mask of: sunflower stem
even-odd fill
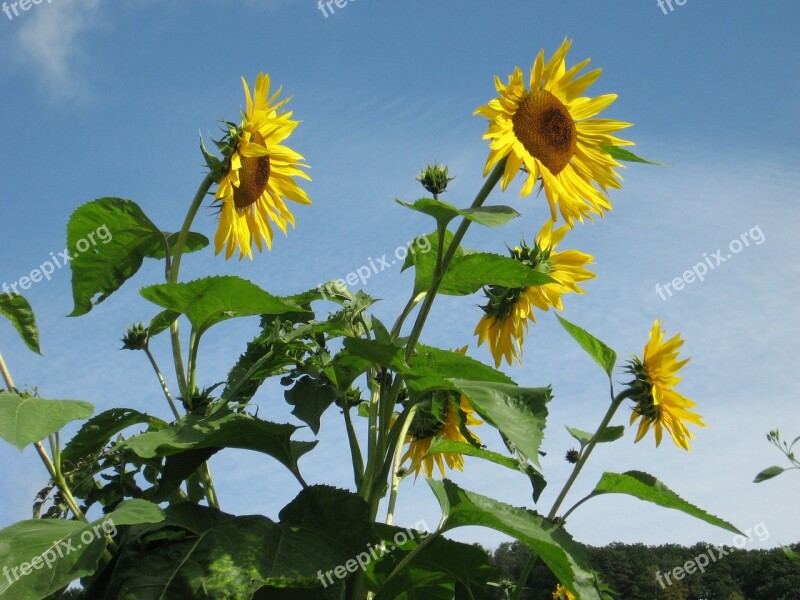
[[[399,442],[397,443],[392,468],[392,481],[389,501],[386,519],[386,524],[391,525],[393,520],[401,479],[398,473],[400,469],[403,453],[403,446],[405,438],[412,423],[418,405],[415,404],[409,408],[408,413],[400,429],[398,437]]]
[[[176,420],[180,418],[180,414],[168,388],[164,377],[155,359],[150,350],[148,345],[145,345],[144,350],[155,372],[167,401]]]
[[[364,477],[364,467],[363,458],[358,438],[355,432],[350,413],[350,409],[346,396],[343,400],[343,412],[350,448],[353,467],[354,478],[356,489],[361,487]]]
[[[538,559],[538,553],[532,550],[530,555],[511,596],[511,600],[519,600],[525,584],[531,573]]]
[[[431,287],[426,295],[416,319],[406,347],[406,361],[410,360],[440,286],[456,252],[471,223],[469,219],[463,218],[452,239],[438,269],[435,273],[431,283]],[[505,157],[493,169],[469,208],[478,208],[483,204],[502,177],[507,160]]]
[[[547,518],[553,520],[556,516],[564,500],[598,442],[601,436],[609,424],[622,402],[633,394],[632,390],[628,389],[613,397],[610,407],[596,431],[587,445],[581,452],[579,460],[575,465],[571,474],[553,505]]]

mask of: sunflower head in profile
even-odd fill
[[[628,371],[636,377],[630,384],[630,396],[636,401],[630,420],[631,425],[639,419],[640,422],[635,442],[639,442],[653,425],[655,433],[656,446],[660,445],[664,428],[670,434],[675,444],[682,449],[690,450],[689,439],[695,438],[685,425],[689,423],[703,427],[707,426],[700,415],[690,410],[697,405],[673,388],[682,380],[676,374],[690,359],[678,360],[678,354],[684,342],[678,334],[664,342],[665,335],[657,319],[650,333],[649,340],[645,346],[643,360],[636,357],[629,362]]]
[[[546,311],[551,307],[563,311],[562,295],[573,292],[581,294],[585,291],[577,285],[596,276],[585,267],[593,262],[593,256],[575,250],[555,251],[569,229],[565,225],[553,231],[553,221],[548,221],[538,233],[533,247],[522,244],[511,251],[511,257],[533,269],[548,275],[555,282],[542,285],[522,288],[510,288],[491,286],[485,290],[488,300],[483,309],[484,313],[475,330],[480,345],[487,341],[497,367],[504,358],[510,366],[515,358],[519,363],[525,335],[528,331],[529,321],[535,322],[533,307]]]
[[[252,259],[252,246],[262,252],[264,243],[271,250],[274,225],[285,234],[290,223],[293,227],[296,220],[284,201],[288,200],[302,204],[310,204],[310,199],[293,178],[311,179],[304,171],[303,157],[281,143],[292,133],[299,122],[291,119],[292,113],[280,110],[290,99],[278,100],[281,90],[277,90],[270,97],[270,77],[261,72],[257,77],[253,95],[245,79],[243,83],[247,105],[240,125],[230,124],[226,138],[217,143],[223,154],[215,201],[219,207],[219,223],[215,238],[215,253],[219,254],[224,248],[226,260],[239,250],[240,260],[246,256]]]
[[[566,55],[572,42],[567,39],[546,63],[543,49],[537,56],[527,81],[518,67],[505,84],[496,76],[494,83],[499,96],[474,112],[489,119],[489,127],[483,138],[490,140],[490,150],[485,169],[485,176],[501,159],[507,158],[501,183],[504,190],[523,166],[528,175],[521,191],[522,196],[530,195],[538,180],[545,192],[554,221],[557,217],[556,208],[570,227],[594,213],[601,216],[611,208],[606,192],[608,188],[621,188],[620,178],[615,169],[620,166],[609,154],[605,147],[632,145],[632,142],[615,137],[614,133],[631,125],[625,122],[607,119],[592,118],[614,102],[616,95],[612,94],[589,98],[580,95],[600,76],[600,69],[581,74],[590,59],[566,69]]]
[[[574,595],[570,591],[565,588],[559,583],[556,588],[553,594],[553,600],[576,600]]]
[[[434,439],[439,438],[476,445],[480,444],[480,439],[472,433],[468,427],[473,427],[484,423],[475,416],[474,411],[466,397],[456,392],[442,390],[429,393],[421,401],[414,415],[405,440],[409,446],[402,458],[401,464],[410,459],[409,469],[417,476],[423,469],[426,478],[432,478],[434,465],[438,466],[441,476],[445,478],[445,462],[449,468],[463,471],[464,459],[460,453],[444,452],[425,457]],[[458,351],[462,355],[466,351],[466,347]]]

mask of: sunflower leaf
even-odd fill
[[[596,443],[607,443],[615,441],[623,437],[625,430],[625,426],[612,426],[610,427],[606,427],[598,438]],[[566,428],[570,434],[574,438],[584,447],[591,441],[593,434],[574,428],[566,426]]]
[[[586,331],[570,322],[558,315],[555,315],[566,331],[570,334],[595,362],[600,365],[611,379],[612,374],[617,358],[615,351]]]
[[[489,253],[475,252],[454,258],[450,265],[439,289],[439,293],[447,295],[460,296],[472,294],[487,286],[498,286],[510,288],[522,288],[532,286],[538,286],[556,282],[550,276],[535,270],[509,257]]]
[[[158,456],[171,456],[185,451],[210,448],[236,448],[257,451],[273,457],[289,469],[296,477],[300,478],[297,462],[301,456],[316,446],[316,442],[303,442],[291,440],[291,437],[298,428],[294,425],[273,423],[256,418],[244,413],[234,413],[221,410],[208,416],[189,415],[172,424],[157,431],[152,431],[134,436],[123,442],[121,447],[130,449],[142,458],[152,458]]]
[[[705,522],[737,534],[742,534],[736,527],[708,513],[684,500],[653,476],[639,471],[629,471],[621,474],[608,472],[604,473],[591,495],[596,496],[612,493],[625,494],[667,508],[678,510]]]
[[[8,318],[19,334],[24,342],[31,351],[41,355],[39,340],[39,334],[35,319],[34,313],[28,301],[21,295],[14,293],[7,292],[0,294],[0,314]]]
[[[3,559],[8,566],[21,566],[21,571],[15,567],[18,577],[0,577],[0,596],[13,600],[45,598],[77,579],[94,573],[107,544],[105,534],[115,534],[118,527],[146,523],[156,523],[164,520],[164,514],[155,504],[139,499],[123,501],[113,512],[91,523],[60,519],[39,519],[22,521],[0,531],[0,546],[3,550]]]
[[[249,281],[233,276],[209,277],[184,283],[171,283],[154,285],[142,289],[140,293],[146,299],[163,308],[186,315],[198,335],[202,335],[211,326],[232,318],[259,315],[309,312],[297,306],[268,293]]]
[[[0,437],[21,450],[30,444],[40,441],[50,435],[59,431],[65,425],[73,421],[90,417],[93,411],[93,405],[86,402],[74,400],[48,400],[36,397],[28,397],[10,393],[1,393],[0,398]]]
[[[632,152],[621,147],[615,146],[601,146],[601,148],[607,152],[612,158],[627,162],[634,162],[648,164],[656,166],[668,166],[664,163],[656,162],[645,159],[638,156]]]
[[[401,205],[413,210],[427,214],[435,218],[440,229],[444,229],[451,220],[459,216],[476,223],[489,227],[500,226],[521,215],[511,207],[501,205],[495,206],[489,206],[460,209],[449,203],[429,198],[423,198],[411,203],[395,200]]]
[[[534,501],[537,501],[547,483],[542,474],[526,461],[515,460],[496,452],[473,446],[469,443],[446,439],[442,437],[436,437],[432,442],[424,458],[443,453],[454,453],[471,456],[485,460],[525,474],[530,478],[534,489]]]
[[[369,517],[369,507],[360,497],[349,492],[326,486],[314,486],[302,490],[295,499],[280,511],[278,523],[261,515],[235,516],[202,506],[185,503],[166,508],[166,519],[160,524],[130,529],[103,590],[88,588],[87,597],[141,598],[251,598],[257,589],[264,587],[263,597],[325,598],[317,592],[326,582],[318,576],[348,563],[376,541]]]
[[[533,549],[561,583],[582,600],[600,600],[600,593],[597,589],[594,576],[591,572],[585,552],[562,526],[532,511],[512,506],[479,494],[465,490],[448,480],[432,480],[427,480],[441,506],[443,521],[439,531],[444,532],[463,526],[481,526],[490,528],[513,537]]]
[[[164,257],[166,238],[158,228],[135,202],[119,198],[106,197],[81,205],[70,217],[67,228],[67,254],[72,274],[72,285],[74,308],[70,316],[83,316],[118,289],[130,278],[137,273],[146,257]]]
[[[452,383],[465,395],[476,412],[488,423],[498,428],[515,447],[522,454],[538,466],[539,449],[542,442],[548,413],[547,404],[552,398],[551,388],[527,388],[501,383],[468,381],[461,379],[451,379]]]

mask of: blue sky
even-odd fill
[[[614,209],[603,221],[576,227],[564,244],[595,255],[597,279],[586,284],[587,295],[567,297],[564,314],[614,347],[622,359],[641,352],[654,319],[660,318],[668,333],[682,332],[691,357],[680,390],[695,401],[711,428],[698,431],[691,454],[649,438],[633,446],[633,433],[594,454],[570,498],[582,498],[603,471],[649,470],[685,498],[745,529],[762,522],[771,534],[764,546],[800,540],[796,508],[800,480],[794,472],[758,486],[750,482],[757,471],[781,460],[764,435],[777,426],[791,439],[800,433],[797,383],[800,326],[795,299],[800,296],[798,178],[798,3],[687,2],[665,15],[654,0],[583,3],[506,1],[489,3],[353,0],[326,18],[313,0],[78,1],[52,0],[9,19],[0,12],[0,127],[7,141],[0,149],[3,173],[0,283],[15,281],[64,248],[66,219],[77,206],[98,196],[134,198],[162,229],[177,229],[202,174],[197,131],[215,132],[217,118],[236,118],[243,101],[240,79],[265,71],[294,98],[290,106],[302,122],[289,142],[312,164],[311,207],[296,208],[297,228],[254,261],[224,262],[209,250],[184,260],[183,279],[218,273],[242,275],[278,295],[301,291],[354,270],[432,228],[425,217],[401,209],[392,198],[415,199],[423,194],[413,177],[428,160],[445,161],[457,176],[445,199],[466,206],[479,186],[488,144],[481,139],[486,123],[471,112],[493,96],[493,75],[529,68],[540,47],[551,53],[566,36],[574,38],[570,64],[589,56],[605,72],[590,94],[619,93],[619,100],[603,115],[636,123],[627,133],[642,154],[669,164],[669,168],[633,166],[625,171],[625,188],[611,195]],[[26,292],[38,316],[45,358],[30,355],[8,325],[0,325],[0,347],[19,386],[36,385],[44,397],[88,399],[101,411],[122,404],[167,417],[166,407],[143,355],[116,352],[124,326],[154,315],[137,288],[160,281],[160,264],[150,260],[134,280],[84,318],[71,319],[70,275],[64,268]],[[546,313],[530,331],[522,366],[506,369],[521,385],[554,385],[543,466],[550,482],[538,510],[546,512],[568,473],[562,455],[572,444],[562,424],[593,430],[607,407],[604,376]],[[732,542],[731,536],[682,515],[616,496],[587,503],[571,517],[569,528],[578,540],[598,545],[614,541],[655,543]],[[275,515],[299,490],[292,477],[266,456],[228,451],[211,460],[223,508],[230,512]],[[0,444],[0,527],[29,516],[33,497],[47,478],[35,454]],[[479,314],[478,297],[437,299],[423,342],[447,348],[471,343],[471,356],[490,360],[471,335]],[[524,234],[530,240],[548,214],[542,197],[518,198],[518,183],[489,201],[515,206],[524,215],[502,230],[470,230],[466,246],[498,252]],[[300,463],[307,480],[346,487],[351,483],[341,417],[331,410],[324,418],[319,449]],[[257,318],[222,324],[205,336],[200,359],[202,385],[220,381],[256,329]],[[518,505],[531,506],[527,482],[514,474],[468,458],[465,472],[452,476],[461,486]],[[371,278],[363,289],[381,301],[374,309],[381,320],[391,322],[407,298],[413,276],[394,267]],[[654,288],[663,285],[749,231],[754,242],[665,301]],[[401,490],[398,523],[438,522],[438,508],[425,483],[405,481]],[[292,420],[279,385],[267,385],[257,397],[261,417],[283,422]],[[493,546],[506,538],[488,530],[468,529],[456,537]],[[193,229],[214,236],[214,212],[203,208]],[[154,350],[166,370],[170,352],[161,338]],[[495,435],[482,434],[490,447],[499,448]],[[627,409],[616,420],[627,423]]]

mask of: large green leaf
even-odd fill
[[[208,448],[236,448],[257,451],[268,455],[278,460],[299,478],[298,459],[315,446],[317,442],[303,442],[291,440],[291,436],[299,428],[293,425],[273,423],[242,413],[220,411],[208,416],[188,415],[177,422],[158,431],[148,432],[133,437],[122,443],[124,447],[129,448],[142,458],[151,458],[157,456],[170,456],[184,451]]]
[[[71,316],[79,316],[87,313],[119,288],[128,279],[137,273],[145,258],[164,258],[168,244],[173,246],[177,239],[177,234],[161,232],[136,203],[126,199],[106,197],[90,202],[80,207],[71,215],[67,228],[67,250],[70,260],[74,306]],[[184,252],[191,252],[205,247],[208,243],[207,238],[190,232]]]
[[[264,516],[234,516],[197,505],[183,504],[167,508],[167,519],[163,524],[132,529],[112,574],[106,597],[144,600],[174,598],[248,599],[262,586],[281,588],[321,588],[323,584],[318,574],[348,563],[374,541],[368,507],[361,498],[352,493],[324,486],[316,486],[304,490],[280,512],[278,524]],[[308,597],[318,597],[311,592]]]
[[[491,528],[513,537],[533,549],[562,584],[582,600],[600,600],[588,562],[583,550],[561,526],[532,511],[512,506],[482,495],[465,490],[448,480],[427,480],[441,506],[443,521],[440,528],[443,533],[462,526],[481,526]]]
[[[7,293],[0,293],[0,314],[8,318],[16,329],[28,348],[37,354],[41,354],[39,342],[39,334],[32,308],[26,299],[22,296],[18,294],[6,292]]]
[[[47,400],[36,397],[22,396],[11,393],[1,393],[0,398],[0,437],[21,450],[30,444],[37,442],[58,431],[65,425],[73,421],[90,417],[93,411],[93,407],[90,403],[74,400]]]
[[[617,356],[615,351],[583,329],[575,325],[558,315],[556,315],[559,321],[566,331],[570,334],[595,362],[600,365],[611,379]]]
[[[456,583],[469,590],[469,597],[477,600],[490,598],[484,590],[487,582],[501,575],[499,568],[492,565],[486,551],[479,547],[453,541],[439,536],[420,551],[407,566],[387,583],[387,579],[397,565],[429,535],[430,531],[419,531],[413,528],[403,529],[382,524],[376,524],[375,528],[382,541],[385,552],[377,552],[379,560],[371,560],[365,570],[369,587],[376,593],[375,600],[413,600],[435,598],[452,599]]]
[[[268,293],[249,281],[233,276],[216,276],[184,283],[158,284],[141,289],[141,295],[146,299],[163,308],[186,315],[199,336],[213,325],[231,318],[267,314],[271,315],[296,312],[303,312],[303,309]]]
[[[626,494],[647,502],[653,503],[663,507],[678,510],[705,522],[737,534],[742,534],[736,527],[720,519],[685,501],[656,478],[646,473],[638,471],[630,471],[621,474],[608,472],[604,473],[591,495],[596,496],[612,493]]]
[[[442,229],[453,219],[459,216],[482,225],[490,227],[500,226],[519,216],[518,212],[509,206],[489,206],[473,208],[460,209],[449,203],[428,198],[423,198],[411,203],[395,200],[401,205],[411,209],[434,217]]]
[[[538,458],[539,449],[544,436],[544,430],[548,413],[547,404],[552,398],[551,388],[525,388],[507,384],[486,382],[477,382],[460,379],[452,379],[454,384],[469,400],[472,406],[484,420],[498,428],[505,436],[526,458],[539,465]]]
[[[522,288],[532,286],[538,286],[555,282],[551,277],[539,271],[533,269],[511,258],[496,254],[475,252],[454,258],[450,265],[439,289],[440,294],[459,296],[472,294],[487,286],[498,286],[510,288]]]
[[[61,457],[65,470],[85,459],[102,451],[117,434],[130,427],[142,424],[152,428],[160,429],[168,425],[162,420],[129,408],[114,408],[99,414],[88,420],[62,450]]]
[[[164,514],[157,506],[146,501],[133,499],[123,502],[111,513],[91,523],[59,519],[43,519],[22,521],[0,531],[0,554],[3,558],[3,566],[8,567],[8,574],[0,578],[0,595],[5,600],[36,600],[44,598],[79,578],[92,574],[97,568],[98,562],[107,545],[105,535],[115,535],[118,531],[118,527],[143,523],[157,523],[163,520]]]

